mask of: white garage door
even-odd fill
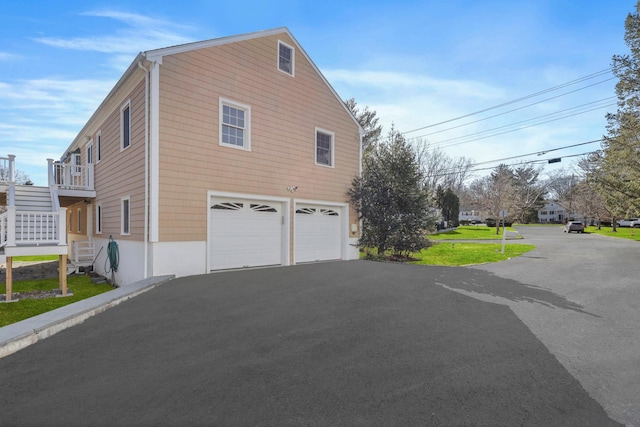
[[[210,234],[209,238],[210,252],[210,266],[211,270],[273,265],[278,265],[282,263],[282,203],[255,200],[233,199],[213,199],[210,211]]]
[[[329,207],[309,205],[297,205],[295,215],[295,259],[296,263],[326,260],[334,260],[342,258],[342,234],[341,230],[342,218],[342,209],[334,207]]]

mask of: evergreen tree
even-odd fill
[[[392,128],[386,142],[373,142],[363,159],[363,171],[361,176],[354,179],[348,196],[355,205],[363,222],[362,235],[359,242],[360,247],[377,248],[378,254],[384,254],[388,248],[397,254],[406,254],[418,251],[431,245],[425,234],[433,219],[430,214],[429,198],[423,187],[424,178],[415,153],[399,132]]]
[[[601,172],[598,176],[598,183],[601,189],[601,194],[613,212],[622,212],[626,215],[636,214],[640,213],[640,0],[636,5],[636,12],[628,15],[625,21],[625,41],[630,50],[630,54],[622,55],[614,55],[613,60],[613,73],[619,80],[616,86],[616,91],[618,99],[617,113],[607,115],[607,127],[608,135],[604,136],[603,149],[603,157],[601,161]]]
[[[357,103],[353,97],[345,101],[345,104],[355,118],[361,126],[365,132],[362,139],[362,145],[365,150],[373,144],[378,141],[382,132],[382,126],[378,124],[379,120],[376,111],[372,111],[366,106],[362,111],[357,107]]]

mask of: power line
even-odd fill
[[[517,108],[501,113],[455,126],[437,131],[425,134],[418,136],[410,138],[412,139],[417,139],[423,137],[429,136],[463,127],[483,121],[500,116],[532,106],[567,95],[568,94],[593,86],[603,82],[598,82],[598,83],[591,85],[563,94],[549,98]],[[584,104],[574,107],[548,114],[549,115],[560,113],[566,111],[584,106],[611,99],[615,99],[617,97],[613,96],[612,97],[604,98],[600,100]],[[611,80],[610,78],[605,81]],[[538,117],[544,117],[543,115]]]
[[[600,142],[604,139],[598,139],[554,148],[542,151],[535,152],[519,155],[498,159],[474,163],[471,166],[470,172],[493,169],[493,167],[474,169],[477,166],[488,164],[501,162],[534,155],[543,155],[552,152]],[[446,170],[435,175],[427,175],[427,177],[435,177],[449,175],[457,173],[462,169],[458,167],[449,169],[450,173]],[[537,159],[529,162],[517,163],[514,165],[529,163],[547,163],[549,159]],[[562,157],[575,157],[583,154],[577,155],[567,155]],[[593,153],[594,151],[587,153],[588,154]]]
[[[524,165],[529,164],[544,163],[548,163],[549,159],[537,159],[535,160],[518,162],[518,163],[507,164],[508,167]],[[446,176],[451,175],[458,173],[459,172],[442,172],[437,174],[431,175],[427,175],[426,178],[430,178]],[[562,156],[561,158],[566,158],[583,156],[597,152],[595,151],[589,151],[591,152],[586,152],[578,154]],[[488,167],[468,170],[470,172],[476,172],[494,169],[496,167],[494,166]]]
[[[506,134],[544,124],[549,123],[571,117],[604,108],[610,106],[617,104],[614,103],[594,108],[556,118],[525,126],[501,132],[499,132],[465,141],[458,142],[449,144],[441,145],[437,148],[445,148],[460,145],[485,139]],[[516,123],[504,126],[480,132],[459,137],[452,138],[436,142],[433,144],[442,144],[446,142],[449,142],[467,138],[479,134],[488,132],[515,125]],[[528,119],[522,122],[530,121]]]
[[[608,68],[574,80],[528,95],[490,107],[470,113],[450,119],[440,122],[403,132],[403,134],[406,134],[452,122],[458,120],[499,108],[526,100],[547,93],[557,90],[588,80],[613,72]],[[613,77],[595,84],[600,84],[616,77]]]

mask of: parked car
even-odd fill
[[[620,227],[632,227],[639,228],[640,226],[640,218],[629,218],[627,219],[618,220],[616,224]]]
[[[485,224],[489,227],[496,227],[497,220],[493,218],[486,218],[485,220]],[[513,225],[513,221],[508,219],[504,221],[504,225],[508,227],[512,226]],[[502,227],[503,223],[503,221],[501,218],[500,220],[500,224]]]
[[[583,222],[579,221],[568,221],[564,226],[564,232],[570,233],[570,232],[574,231],[577,233],[583,233],[585,227]]]

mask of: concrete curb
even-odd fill
[[[34,317],[0,328],[0,358],[5,357],[39,341],[70,327],[83,322],[87,319],[106,310],[169,281],[176,276],[168,275],[149,278],[68,305]]]

